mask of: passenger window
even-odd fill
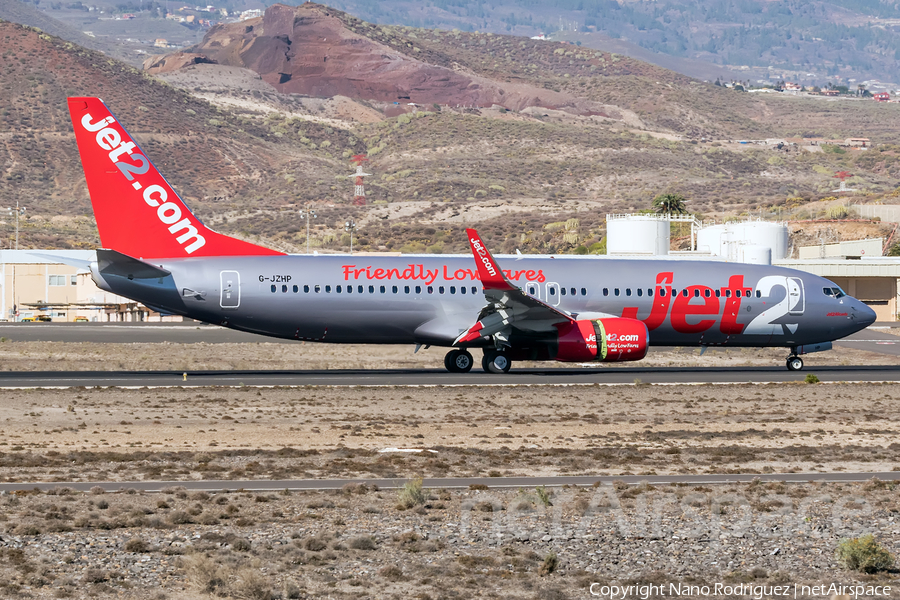
[[[320,285],[315,285],[314,289],[315,293],[320,293],[321,289]]]
[[[665,288],[660,288],[659,292],[659,296],[661,297],[665,297],[666,296],[666,292]]]
[[[562,287],[560,291],[561,295],[565,296],[567,293],[566,288]]]
[[[282,285],[282,293],[286,293],[288,290],[288,289],[287,285]]]
[[[747,298],[750,298],[752,294],[751,290],[746,290],[746,294],[745,294]]]
[[[704,291],[704,295],[707,299],[708,298],[711,296],[711,290],[709,289],[705,289]]]
[[[427,292],[428,294],[432,294],[434,293],[434,289],[433,286],[427,286]]]
[[[444,286],[439,286],[439,294],[444,294],[445,290]]]
[[[586,296],[586,288],[581,288],[581,294],[582,296]]]
[[[647,295],[648,297],[652,297],[653,295],[653,290],[652,288],[648,288],[647,291]]]
[[[451,294],[455,294],[456,292],[456,287],[454,286],[450,286],[450,292]]]
[[[392,286],[392,293],[396,294],[397,292],[398,294],[398,286]]]
[[[756,290],[756,296],[757,298],[761,298],[761,292],[760,290]]]
[[[471,292],[473,294],[477,294],[477,287],[473,286],[472,285]]]
[[[421,286],[415,286],[415,293],[417,294],[421,294]]]
[[[343,286],[339,285],[337,286],[336,287],[336,293],[341,293],[342,291],[342,287]]]
[[[630,288],[627,288],[626,291],[626,296],[630,297],[632,292]]]
[[[688,297],[689,295],[689,290],[686,288],[682,290],[682,296],[684,297]]]
[[[369,285],[371,286],[368,286],[368,292],[371,294],[373,294],[375,290],[374,286],[373,285]]]
[[[700,290],[695,288],[694,291],[694,297],[700,297]]]
[[[721,297],[721,290],[717,289],[715,291],[715,295],[717,298]]]
[[[304,285],[303,287],[304,293],[309,293],[310,289],[309,285]]]
[[[384,294],[386,292],[386,288],[383,284],[381,287],[380,285],[380,293]]]
[[[348,285],[347,288],[347,293],[353,293],[353,287],[352,285]]]
[[[725,297],[727,298],[731,298],[732,293],[730,289],[726,289],[725,293]]]
[[[578,293],[577,292],[576,288],[572,287],[574,288],[570,288],[570,295],[574,296]]]
[[[362,293],[364,292],[364,286],[360,285],[357,288],[357,292],[361,294]]]
[[[465,286],[461,286],[460,288],[460,292],[461,294],[465,294],[467,293],[467,289]]]
[[[274,293],[275,293],[277,289],[276,285],[272,284],[274,285],[271,285],[271,292]]]
[[[607,296],[609,295],[609,291],[608,288],[603,288],[602,292],[603,296]]]
[[[619,288],[614,288],[614,295],[618,297],[620,295],[620,291]]]
[[[293,287],[292,289],[294,293],[298,293],[299,291],[299,287],[297,285],[293,285]]]
[[[404,292],[405,294],[409,294],[410,292],[410,286],[404,286]]]
[[[325,288],[325,292],[327,293],[331,293],[331,287],[330,285],[326,285]]]
[[[555,287],[551,287],[550,286],[549,293],[551,296],[555,296],[556,294],[556,289]]]
[[[637,289],[637,294],[639,297],[643,296],[643,290],[640,288]]]

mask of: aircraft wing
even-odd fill
[[[481,239],[476,230],[467,228],[467,234],[488,304],[482,310],[476,323],[455,339],[454,346],[474,341],[481,337],[496,337],[501,344],[508,336],[508,331],[513,328],[539,333],[559,331],[555,325],[576,320],[571,315],[527,294],[509,281]]]

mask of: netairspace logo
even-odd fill
[[[786,585],[764,585],[740,584],[728,585],[720,583],[700,586],[675,583],[664,585],[653,584],[621,586],[591,583],[589,591],[592,596],[617,600],[634,599],[647,600],[652,597],[659,596],[679,597],[683,596],[700,597],[744,596],[757,600],[782,597],[795,598],[830,596],[847,596],[856,600],[860,598],[890,596],[891,586],[842,585],[837,583],[814,585],[790,584]]]

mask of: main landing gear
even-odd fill
[[[504,352],[492,349],[486,349],[481,362],[483,370],[488,373],[500,374],[509,372],[512,362],[508,355]],[[445,368],[452,373],[465,373],[470,371],[474,364],[474,360],[471,354],[466,350],[460,349],[456,349],[447,353],[444,360]]]
[[[475,361],[469,351],[456,349],[451,351],[445,356],[444,363],[447,370],[452,373],[465,373],[470,371]]]
[[[485,372],[498,374],[503,373],[508,373],[512,362],[507,354],[501,351],[492,350],[485,350],[482,360],[482,367]]]
[[[786,366],[789,371],[800,371],[803,367],[803,361],[800,357],[795,355],[792,355],[787,358],[786,362]]]

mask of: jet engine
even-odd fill
[[[643,359],[647,352],[649,341],[649,331],[642,321],[626,318],[604,318],[595,320],[582,320],[556,325],[559,330],[557,353],[555,359],[562,362],[615,361],[634,361]]]

